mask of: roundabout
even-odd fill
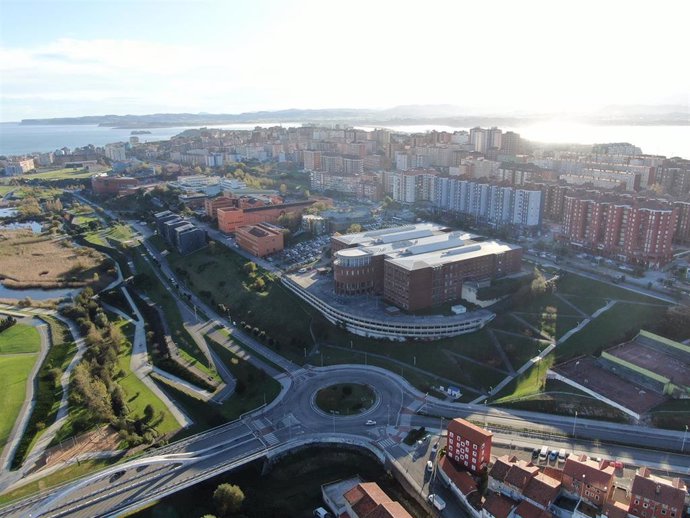
[[[355,417],[368,414],[375,410],[380,403],[381,399],[374,388],[368,385],[360,383],[343,383],[339,384],[332,384],[320,389],[313,394],[311,403],[314,410],[328,416],[349,417]]]

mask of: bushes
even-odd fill
[[[8,317],[1,320],[0,321],[0,332],[2,332],[16,324],[17,320],[13,317],[12,316],[8,316]]]

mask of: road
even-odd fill
[[[478,422],[485,422],[490,429],[505,426],[552,434],[551,445],[557,434],[565,435],[575,425],[577,438],[598,437],[602,444],[611,439],[634,446],[625,448],[625,457],[632,463],[645,463],[661,469],[690,466],[690,456],[671,453],[659,454],[658,449],[669,447],[679,450],[682,433],[580,419],[574,424],[572,418],[495,409],[481,405],[446,403],[420,393],[400,377],[381,368],[343,365],[320,368],[302,369],[282,376],[290,379],[289,386],[274,402],[240,420],[163,447],[135,460],[86,477],[79,481],[0,509],[0,516],[109,516],[131,511],[145,504],[250,461],[307,443],[332,442],[358,444],[401,464],[408,451],[399,444],[411,425],[441,426],[439,417],[419,416],[418,412],[444,413],[451,417],[464,416]],[[366,412],[356,416],[333,416],[320,411],[313,402],[318,389],[337,383],[365,383],[376,393],[376,403]],[[545,442],[545,438],[511,434],[513,439],[538,444]],[[376,426],[365,426],[368,419],[376,420]],[[610,452],[616,452],[616,445],[604,447]]]

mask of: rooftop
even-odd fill
[[[431,236],[444,231],[446,227],[432,223],[418,223],[385,229],[334,236],[333,239],[338,241],[348,246],[369,246],[377,244],[391,243],[395,241]]]

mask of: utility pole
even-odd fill
[[[683,437],[682,445],[681,449],[681,453],[684,453],[684,448],[687,435],[688,431],[688,425],[685,425],[685,431]]]
[[[572,433],[574,439],[575,437],[575,431],[576,427],[577,419],[578,414],[576,410],[575,412],[575,418],[573,424],[573,428]],[[687,430],[687,425],[686,428]]]

